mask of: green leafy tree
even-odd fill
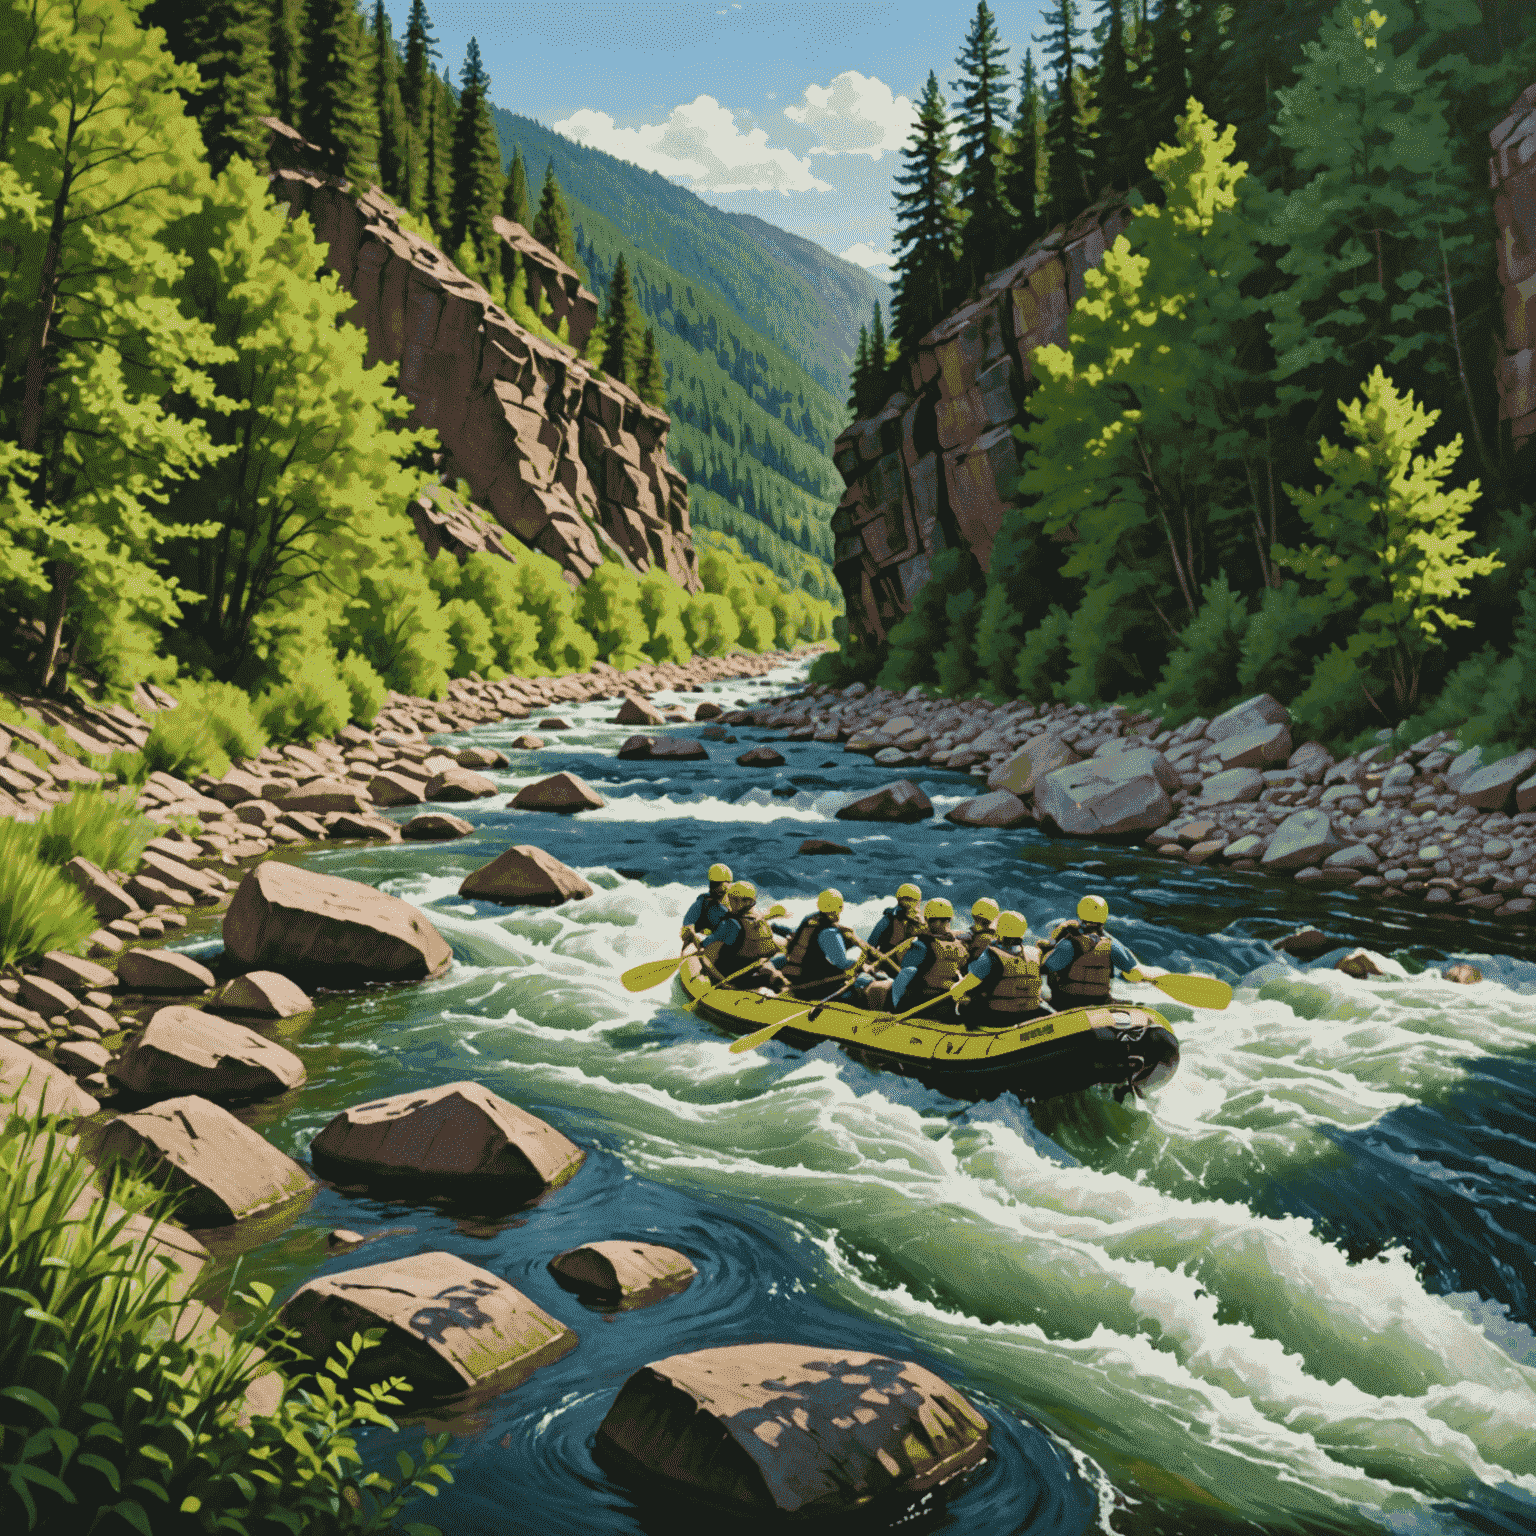
[[[667,381],[665,369],[656,339],[654,328],[647,326],[642,340],[634,385],[643,402],[664,409],[667,401]]]
[[[1008,152],[1005,191],[1006,200],[1013,213],[1013,223],[1005,248],[1010,256],[1017,257],[1045,233],[1048,227],[1039,210],[1039,182],[1042,147],[1041,97],[1032,51],[1026,50],[1021,72],[1018,103]]]
[[[374,105],[378,136],[378,164],[380,185],[385,194],[402,207],[409,208],[413,202],[413,173],[414,145],[410,122],[405,110],[400,87],[401,65],[383,0],[375,0],[371,29]]]
[[[601,368],[611,377],[627,384],[633,383],[639,348],[637,308],[625,258],[621,253],[615,266],[607,291],[604,322],[605,330]]]
[[[684,618],[690,595],[663,570],[653,567],[640,578],[640,608],[648,636],[641,647],[650,660],[660,663],[685,663],[692,658]]]
[[[290,126],[296,126],[300,115],[302,95],[302,50],[300,20],[301,0],[267,0],[267,33],[272,86],[272,114]]]
[[[1047,48],[1045,61],[1054,71],[1054,92],[1046,110],[1045,141],[1048,162],[1046,204],[1048,225],[1067,223],[1091,202],[1092,153],[1083,119],[1085,104],[1085,83],[1081,77],[1082,58],[1078,0],[1056,0],[1046,15],[1048,31],[1036,40]]]
[[[459,100],[453,138],[451,215],[448,239],[452,249],[469,240],[483,269],[488,265],[496,242],[492,221],[497,209],[500,192],[499,151],[490,113],[489,93],[490,79],[484,69],[477,41],[472,36],[461,71]]]
[[[363,23],[351,0],[306,0],[303,19],[301,104],[298,129],[324,152],[326,170],[366,188],[375,176],[378,154],[377,127],[369,75],[367,41]]]
[[[958,219],[952,195],[952,159],[947,107],[934,74],[930,72],[918,105],[918,122],[904,152],[903,171],[897,176],[896,213],[897,279],[892,330],[904,355],[909,355],[919,341],[962,297],[957,272]]]
[[[643,591],[639,577],[631,570],[616,564],[607,564],[598,568],[581,586],[577,594],[575,617],[596,642],[598,658],[621,670],[643,665],[647,659],[643,647],[651,638],[642,607]]]
[[[999,38],[996,21],[985,0],[980,0],[957,63],[962,77],[952,85],[957,94],[958,208],[963,220],[960,241],[960,282],[967,291],[975,290],[988,273],[1002,264],[999,258],[1007,243],[1009,220],[1002,189],[1002,171],[1006,142],[1007,89],[1006,48]]]
[[[536,239],[568,265],[577,269],[580,259],[576,248],[573,223],[551,160],[547,167],[541,190],[541,198],[531,231]]]
[[[1355,684],[1383,717],[1396,721],[1414,713],[1424,663],[1431,649],[1442,645],[1441,632],[1473,624],[1448,606],[1468,594],[1470,580],[1499,568],[1496,557],[1471,555],[1463,548],[1474,536],[1464,523],[1479,494],[1478,481],[1458,489],[1445,486],[1463,447],[1460,435],[1425,457],[1415,452],[1442,413],[1425,410],[1377,367],[1350,405],[1339,404],[1351,447],[1322,440],[1316,464],[1328,478],[1311,491],[1285,487],[1316,543],[1275,550],[1276,559],[1304,580],[1319,583],[1335,612],[1350,612],[1352,634],[1323,658],[1295,709],[1305,720],[1349,697]],[[1385,708],[1376,693],[1391,693]]]

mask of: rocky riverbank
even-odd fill
[[[984,791],[947,814],[957,824],[990,827],[1036,825],[1053,834],[1142,843],[1188,865],[1214,864],[1368,894],[1384,902],[1536,923],[1536,751],[1525,750],[1491,763],[1481,747],[1462,750],[1451,732],[1439,732],[1394,752],[1389,740],[1338,761],[1321,743],[1294,740],[1289,710],[1268,694],[1244,701],[1214,719],[1197,718],[1166,730],[1159,719],[1122,708],[938,700],[855,684],[843,690],[818,685],[725,718],[726,722],[787,731],[789,738],[839,744],[891,768],[926,766],[965,771],[985,783]]]

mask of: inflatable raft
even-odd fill
[[[1134,1091],[1138,1096],[1168,1080],[1178,1068],[1179,1045],[1167,1021],[1154,1008],[1118,1003],[1051,1014],[1004,1029],[969,1030],[956,1021],[920,1014],[897,1023],[890,1017],[838,1001],[826,1004],[813,1020],[809,1013],[774,1037],[792,1046],[808,1050],[829,1039],[866,1067],[899,1073],[958,1098],[986,1100],[1008,1091],[1025,1100],[1043,1100],[1099,1085],[1114,1087],[1118,1099]],[[807,1008],[804,1000],[712,987],[692,957],[679,970],[680,983],[697,1015],[739,1036],[754,1032]]]

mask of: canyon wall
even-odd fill
[[[1505,302],[1505,347],[1498,364],[1500,419],[1510,421],[1513,444],[1517,450],[1536,433],[1536,87],[1534,83],[1516,102],[1508,115],[1491,134],[1490,182],[1495,194],[1495,217],[1498,233],[1498,266]]]

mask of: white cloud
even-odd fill
[[[887,253],[876,249],[866,242],[859,242],[838,253],[842,259],[868,269],[892,269],[894,265],[893,258]]]
[[[553,126],[558,133],[674,179],[687,180],[695,191],[735,192],[740,191],[832,191],[832,186],[813,175],[810,161],[785,148],[771,146],[763,128],[741,133],[731,112],[711,96],[701,95],[692,102],[674,107],[665,123],[621,129],[607,113],[584,108]]]
[[[917,119],[916,109],[906,96],[894,96],[890,87],[878,79],[850,70],[836,76],[829,86],[807,85],[802,104],[786,107],[783,112],[790,120],[818,131],[825,143],[812,149],[813,154],[864,154],[877,161],[887,151],[900,151],[910,135]]]

